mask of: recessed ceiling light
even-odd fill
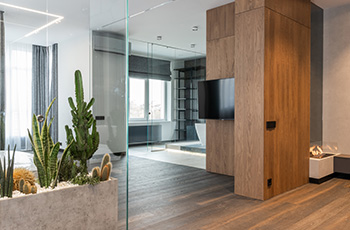
[[[157,36],[157,40],[162,40],[162,36]]]
[[[198,30],[198,26],[193,26],[192,29],[193,32],[197,32]]]
[[[28,37],[39,32],[41,30],[48,27],[53,24],[61,22],[62,18],[63,20],[64,18],[65,17],[53,14],[52,14],[45,12],[32,9],[18,6],[5,3],[1,2],[0,1],[0,5],[13,8],[22,10],[30,12],[44,15],[52,17],[55,17],[56,19],[40,27],[25,35],[24,37]]]

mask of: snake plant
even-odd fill
[[[0,197],[5,197],[3,196],[12,197],[13,187],[13,176],[14,162],[14,158],[16,149],[16,145],[15,145],[12,156],[12,160],[10,160],[10,146],[8,146],[8,161],[7,170],[6,167],[6,162],[5,155],[3,159],[3,165],[0,159]]]
[[[60,144],[58,141],[55,145],[50,135],[50,128],[53,121],[53,117],[50,122],[48,126],[47,122],[48,114],[52,105],[56,98],[51,102],[45,114],[45,119],[42,126],[41,131],[37,117],[33,114],[32,123],[32,130],[33,134],[31,135],[29,129],[28,134],[33,148],[34,156],[34,164],[36,165],[39,179],[40,186],[46,188],[50,186],[53,188],[57,185],[58,173],[60,170],[62,161],[63,161],[71,144],[69,144],[63,153],[60,161],[58,161],[58,153],[60,148]]]
[[[72,98],[70,96],[68,99],[69,104],[71,108],[72,120],[75,137],[73,135],[73,131],[67,126],[65,126],[67,137],[67,144],[72,143],[69,153],[72,158],[80,162],[80,172],[86,174],[88,173],[87,168],[87,161],[91,158],[98,148],[99,144],[99,134],[96,128],[96,121],[92,114],[91,108],[96,100],[93,97],[87,104],[84,100],[84,95],[82,77],[81,73],[78,69],[75,73],[75,90],[76,106],[74,103]],[[91,129],[91,134],[90,131],[90,127]]]

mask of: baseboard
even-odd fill
[[[345,179],[350,180],[350,174],[340,173],[334,173],[334,177],[337,178]]]
[[[309,183],[320,184],[321,184],[335,177],[335,176],[334,172],[333,174],[331,174],[322,178],[318,179],[313,178],[309,178]]]
[[[309,178],[309,183],[320,184],[321,184],[331,179],[336,178],[345,179],[350,180],[350,174],[340,173],[334,173],[332,174],[331,174],[322,178],[318,179],[313,178]]]

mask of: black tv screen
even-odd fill
[[[227,78],[225,79],[214,80],[202,81],[198,82],[198,94],[199,116],[200,119],[209,119],[234,120],[234,86],[235,88],[234,78]]]

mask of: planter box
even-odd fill
[[[54,191],[3,200],[0,201],[0,230],[26,229],[50,229],[81,230],[113,229],[117,229],[118,209],[118,179],[113,179],[101,183],[94,186],[90,185],[86,185],[66,188]]]
[[[339,154],[334,154],[334,155],[323,158],[310,158],[309,165],[309,177],[315,179],[321,179],[334,173],[334,156],[338,155]]]

